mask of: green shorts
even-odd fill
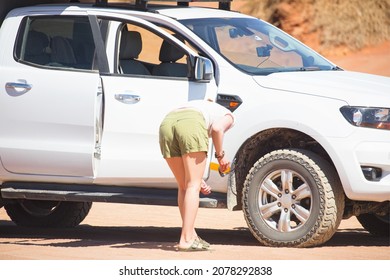
[[[209,139],[205,121],[202,113],[192,109],[184,109],[169,113],[161,123],[159,131],[159,141],[161,152],[164,158],[179,157],[185,154],[195,152],[208,151]]]

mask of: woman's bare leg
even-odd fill
[[[184,247],[189,247],[197,236],[195,229],[195,221],[199,206],[199,193],[205,168],[206,164],[206,152],[196,152],[194,153],[190,153],[182,156],[185,174],[185,193],[183,198],[182,217],[183,221],[182,230],[179,246]]]
[[[178,185],[178,204],[180,215],[181,215],[182,225],[183,227],[184,221],[185,211],[184,204],[184,200],[186,193],[185,172],[183,161],[183,157],[176,157],[172,158],[166,158],[166,161],[171,170],[175,177],[176,181]],[[197,236],[197,234],[195,228],[193,230],[193,236]]]
[[[183,221],[183,204],[185,193],[185,171],[182,157],[175,157],[171,158],[166,158],[166,161],[172,172],[175,178],[178,185],[178,203],[180,214]]]
[[[193,153],[187,154],[182,157],[167,158],[166,160],[176,179],[178,186],[178,204],[180,213],[182,220],[182,230],[179,245],[181,247],[189,247],[197,236],[195,228],[195,221],[199,205],[199,193],[206,162],[206,153],[202,152]]]

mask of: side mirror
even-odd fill
[[[213,65],[211,61],[209,59],[202,57],[197,57],[196,59],[194,75],[195,81],[202,82],[209,82],[213,79],[214,73]]]

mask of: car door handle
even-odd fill
[[[128,104],[134,104],[139,102],[141,98],[137,95],[127,94],[116,94],[115,97],[115,99],[123,103]]]
[[[19,89],[27,91],[31,90],[32,86],[30,84],[24,83],[13,82],[9,82],[7,83],[6,84],[6,88],[9,89]]]
[[[32,89],[32,85],[24,82],[7,82],[5,86],[6,88],[7,93],[13,96],[19,96],[31,90]]]

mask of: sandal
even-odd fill
[[[188,252],[193,251],[206,251],[210,250],[210,244],[203,240],[198,237],[197,237],[190,246],[186,248],[178,247],[178,251]]]
[[[210,247],[211,246],[210,243],[209,243],[201,238],[199,235],[198,237],[196,238],[200,240],[198,241],[202,243],[204,247]]]

